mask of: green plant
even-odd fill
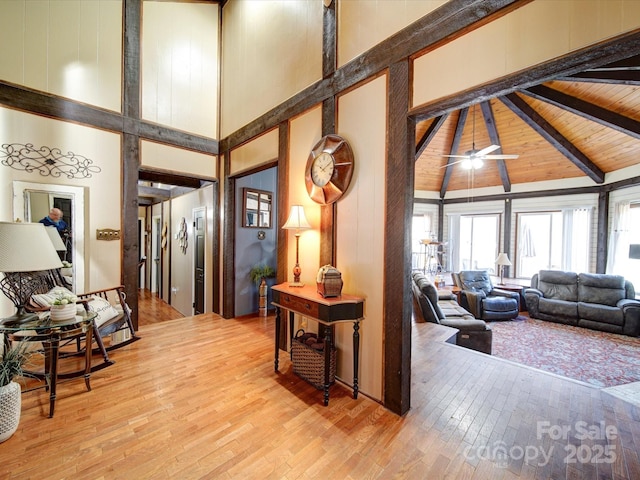
[[[71,303],[75,303],[77,301],[77,297],[73,294],[67,291],[63,290],[58,290],[53,292],[54,298],[51,305],[66,305]]]
[[[20,342],[16,347],[5,348],[0,361],[0,387],[6,386],[13,381],[14,377],[23,375],[23,368],[28,361],[31,354],[29,350],[28,351],[29,343],[27,342]]]
[[[262,278],[271,278],[275,276],[275,270],[271,267],[262,263],[261,265],[257,265],[252,268],[249,275],[252,281],[257,287],[260,285]]]

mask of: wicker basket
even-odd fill
[[[299,376],[310,383],[318,389],[324,389],[324,380],[325,364],[324,351],[317,350],[307,345],[300,340],[305,331],[299,330],[296,335],[292,340],[291,349],[291,357],[293,365],[293,371]],[[330,354],[329,384],[335,383],[336,365],[336,348],[332,346]]]

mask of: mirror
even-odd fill
[[[272,213],[272,194],[271,192],[250,188],[243,188],[243,205],[242,226],[250,228],[271,228],[272,224],[271,211]]]
[[[78,292],[86,291],[85,278],[85,261],[84,257],[85,225],[84,188],[65,185],[42,184],[18,181],[13,181],[13,216],[15,221],[32,222],[37,222],[48,214],[50,209],[54,206],[64,211],[63,220],[68,224],[70,232],[68,250],[64,254],[66,260],[72,264],[70,275],[73,281],[73,291]]]

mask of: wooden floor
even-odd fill
[[[81,379],[60,385],[55,417],[48,419],[48,396],[43,390],[23,394],[22,418],[18,431],[0,447],[0,479],[229,479],[393,479],[523,479],[640,478],[640,410],[595,388],[437,341],[436,325],[414,324],[413,335],[412,409],[400,418],[364,395],[353,401],[350,390],[337,384],[332,390],[329,407],[322,406],[321,393],[293,374],[287,353],[280,354],[280,374],[273,371],[273,317],[225,320],[214,314],[155,322],[141,318],[141,340],[113,352],[114,365],[93,374],[90,393]],[[600,428],[608,430],[609,440],[602,439]],[[610,458],[612,463],[593,463]]]

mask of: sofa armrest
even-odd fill
[[[623,334],[631,336],[640,336],[640,301],[632,299],[623,299],[617,302],[617,306],[622,309],[624,318],[623,329]]]
[[[539,290],[535,288],[527,288],[524,293],[527,309],[529,311],[530,317],[535,318],[539,318],[539,302],[540,298],[544,298],[543,293]]]
[[[520,296],[519,293],[505,290],[502,290],[498,288],[494,288],[490,293],[491,296],[500,296],[509,298],[513,298],[517,300],[519,300]]]
[[[478,318],[482,318],[482,300],[487,297],[484,291],[461,290],[461,299],[463,304],[463,308],[467,309],[474,317]]]

